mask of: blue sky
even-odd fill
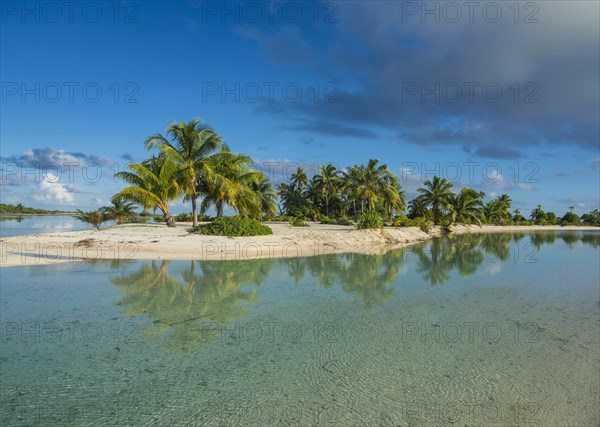
[[[279,182],[299,164],[312,171],[328,161],[343,167],[378,158],[399,175],[409,198],[422,182],[437,173],[453,181],[457,189],[467,184],[492,196],[506,192],[512,197],[514,207],[527,213],[539,203],[560,214],[573,204],[579,214],[599,207],[600,130],[599,2],[590,1],[512,2],[482,2],[470,9],[461,2],[423,2],[351,1],[329,2],[8,2],[2,2],[1,49],[1,201],[57,209],[91,209],[109,203],[110,196],[124,186],[111,176],[129,162],[145,159],[144,137],[163,131],[172,122],[201,118],[223,136],[233,149],[250,155]],[[173,211],[190,211],[190,207],[177,202]]]

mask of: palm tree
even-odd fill
[[[427,208],[428,204],[422,196],[418,196],[412,200],[409,204],[409,210],[408,217],[412,219],[420,218],[427,218],[429,212]]]
[[[451,194],[450,199],[449,208],[451,215],[452,222],[457,222],[469,224],[470,223],[474,223],[481,226],[481,212],[482,202],[479,193],[472,189],[465,186],[458,194]]]
[[[106,216],[99,210],[97,210],[86,212],[77,209],[74,217],[79,220],[85,223],[92,224],[98,231],[102,223],[106,220]]]
[[[275,215],[277,211],[276,198],[276,194],[270,181],[265,177],[261,181],[257,182],[251,182],[251,190],[256,194],[260,201],[261,209],[261,213],[268,216],[271,215]]]
[[[487,223],[492,224],[501,224],[504,213],[504,209],[502,205],[496,200],[492,200],[494,201],[489,201],[483,206],[482,213]]]
[[[512,201],[510,197],[506,194],[502,194],[496,198],[496,202],[499,204],[499,208],[501,212],[501,222],[503,223],[509,220],[511,216],[510,213],[511,205]]]
[[[532,210],[530,218],[535,221],[538,221],[544,218],[545,214],[545,213],[542,208],[542,205],[538,204],[534,210]]]
[[[135,202],[143,206],[156,207],[162,211],[167,226],[171,227],[175,227],[175,221],[169,210],[170,203],[180,197],[182,192],[182,188],[178,181],[178,172],[179,164],[170,156],[173,150],[167,150],[160,155],[142,163],[132,163],[127,166],[128,171],[119,171],[114,176],[120,178],[133,185],[122,190],[113,197],[116,198],[121,198]]]
[[[254,163],[251,157],[241,154],[228,154],[214,158],[213,172],[207,180],[200,181],[201,189],[198,191],[206,195],[201,205],[202,216],[213,203],[216,208],[218,217],[223,216],[223,208],[225,203],[245,216],[260,217],[262,202],[258,194],[253,190],[253,186],[258,186],[268,179],[264,173],[249,166]]]
[[[302,189],[302,187],[308,183],[308,179],[307,175],[305,171],[302,167],[298,167],[296,171],[291,175],[291,179],[290,181],[291,185],[298,188],[298,189]]]
[[[338,192],[338,188],[340,184],[339,172],[335,166],[329,163],[328,165],[320,167],[320,174],[315,176],[313,182],[322,193],[325,201],[325,215],[329,216],[329,205],[330,198],[335,196]]]
[[[521,211],[519,209],[515,209],[513,213],[513,221],[516,222],[524,221],[527,219],[521,215]]]
[[[177,164],[177,171],[186,199],[191,200],[194,227],[198,225],[197,205],[198,191],[198,182],[203,178],[208,179],[212,173],[212,158],[218,151],[229,150],[218,134],[202,125],[198,118],[187,123],[174,123],[167,128],[167,135],[172,142],[160,134],[156,134],[147,138],[145,142],[147,149],[158,148],[162,151],[168,150],[173,151],[172,156]]]
[[[425,187],[418,189],[427,204],[432,206],[433,217],[434,223],[438,224],[442,214],[447,207],[452,195],[452,184],[444,178],[439,178],[438,176],[434,176],[433,181],[427,180],[424,184]]]
[[[135,214],[133,208],[135,204],[127,201],[121,197],[113,197],[111,201],[112,205],[100,208],[100,211],[105,214],[107,218],[116,220],[117,224],[123,224],[124,220]]]
[[[315,209],[319,209],[321,205],[322,201],[323,193],[319,187],[319,185],[316,181],[317,177],[316,175],[307,183],[306,187],[302,193],[302,195]]]
[[[289,193],[288,192],[289,185],[284,183],[280,183],[277,187],[277,194],[279,197],[281,202],[280,204],[278,203],[279,210],[280,214],[283,214],[285,208],[286,211],[287,209],[287,204],[288,202],[287,197]]]
[[[341,171],[342,179],[342,190],[345,195],[347,201],[352,203],[353,213],[356,221],[358,218],[358,213],[355,202],[360,201],[360,192],[359,188],[364,179],[364,167],[360,166],[352,166],[346,171]],[[361,211],[362,209],[362,200],[361,202]]]

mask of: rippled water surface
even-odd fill
[[[464,235],[441,239],[378,256],[347,254],[293,259],[219,262],[159,261],[78,263],[1,269],[0,302],[0,397],[2,425],[292,425],[356,426],[377,425],[599,425],[600,341],[599,232],[570,232]]]

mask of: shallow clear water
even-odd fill
[[[532,234],[461,235],[375,256],[348,254],[281,260],[209,262],[180,261],[71,263],[48,266],[2,268],[0,291],[0,402],[2,425],[232,425],[239,426],[292,425],[360,426],[371,425],[599,425],[600,325],[599,254],[600,232],[548,232]]]
[[[29,215],[27,216],[0,216],[0,238],[40,233],[46,233],[66,231],[88,230],[94,228],[90,225],[79,221],[71,216],[63,215],[41,216]]]

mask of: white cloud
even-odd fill
[[[47,203],[67,204],[69,205],[74,203],[74,197],[65,184],[61,184],[57,176],[51,173],[46,173],[38,184],[32,196],[34,200]]]

